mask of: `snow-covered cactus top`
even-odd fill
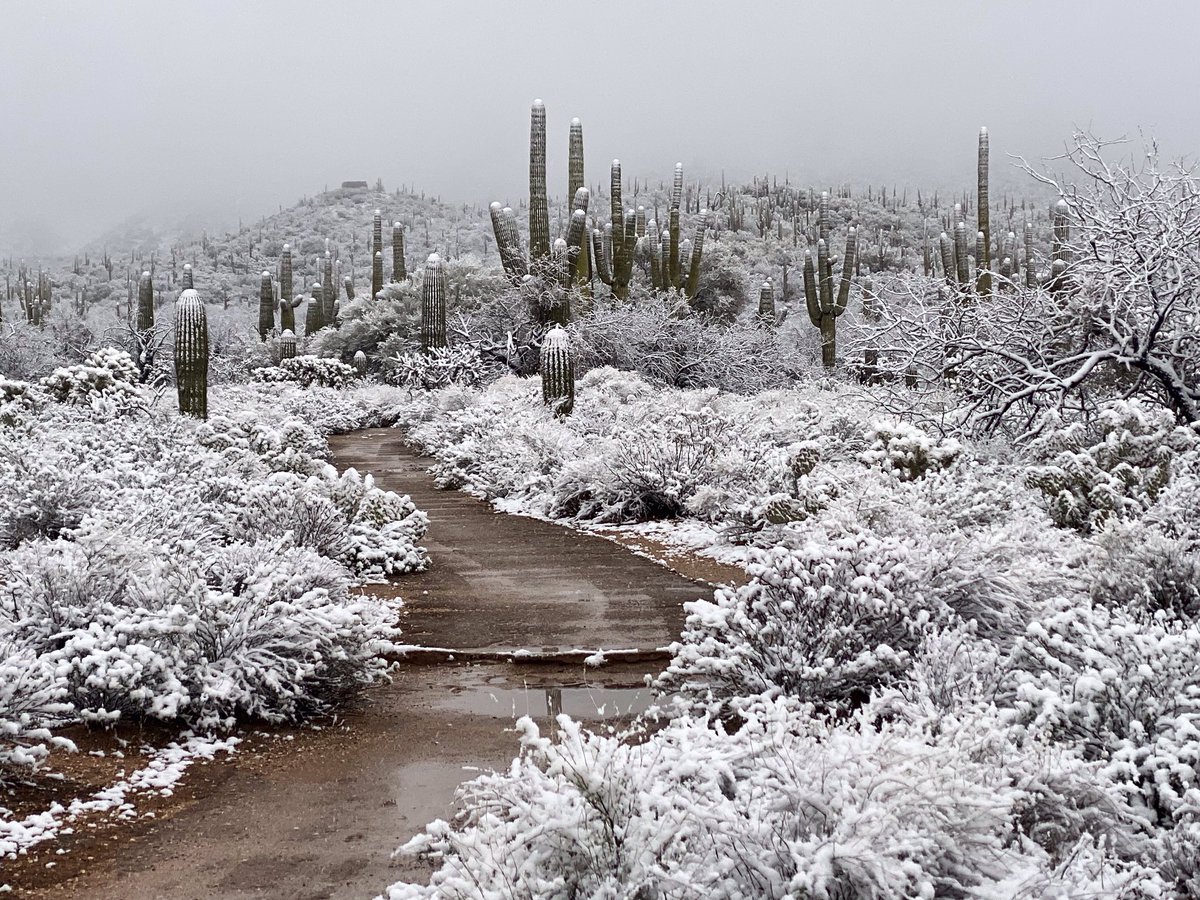
[[[422,286],[421,331],[421,341],[422,349],[427,352],[447,346],[446,327],[446,296],[447,290],[445,268],[438,254],[434,253],[427,258]]]

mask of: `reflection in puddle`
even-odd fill
[[[629,719],[645,711],[655,699],[655,693],[648,687],[616,688],[597,686],[569,687],[551,687],[528,685],[516,688],[502,688],[485,685],[445,697],[437,706],[470,714],[514,719],[526,715],[536,718],[552,718],[562,712],[580,721]]]

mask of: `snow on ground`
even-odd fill
[[[236,737],[219,738],[194,736],[152,751],[145,766],[85,799],[75,799],[66,804],[55,803],[44,812],[29,815],[19,820],[0,820],[0,857],[12,859],[27,852],[33,846],[50,841],[79,827],[90,816],[111,813],[120,819],[137,818],[137,795],[152,793],[169,797],[185,773],[197,760],[213,760],[218,752],[232,754],[241,740]]]

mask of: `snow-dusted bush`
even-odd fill
[[[862,702],[872,689],[888,683],[909,666],[912,652],[931,628],[949,618],[950,610],[923,595],[907,548],[895,539],[882,540],[866,532],[814,537],[798,548],[782,548],[754,554],[747,569],[751,582],[738,589],[719,589],[713,600],[688,603],[688,616],[680,642],[672,646],[674,657],[659,682],[666,689],[716,705],[749,697],[785,695],[826,705]]]
[[[0,376],[0,427],[12,427],[36,410],[36,398],[33,386],[26,382],[6,379]]]
[[[422,569],[425,551],[417,545],[428,521],[408,499],[383,490],[351,470],[341,475],[322,458],[327,452],[323,406],[313,415],[315,426],[288,414],[294,398],[327,391],[284,385],[216,393],[222,412],[202,424],[144,404],[144,416],[114,416],[104,404],[81,406],[47,404],[18,432],[0,429],[0,646],[6,648],[0,665],[20,665],[29,675],[0,704],[8,740],[28,741],[58,703],[67,703],[70,716],[108,722],[122,715],[184,721],[206,728],[227,726],[238,717],[288,721],[322,709],[382,671],[378,654],[396,637],[394,608],[350,592],[356,580]],[[333,420],[369,421],[389,398],[367,391]]]
[[[427,352],[411,352],[389,358],[385,363],[385,379],[390,383],[409,388],[425,390],[433,390],[453,385],[472,387],[481,384],[487,377],[484,364],[477,349],[469,345],[457,345],[449,347],[432,348]]]
[[[1194,450],[1200,441],[1195,430],[1178,426],[1168,411],[1149,407],[1137,401],[1115,401],[1102,408],[1097,421],[1098,433],[1093,433],[1082,423],[1071,424],[1038,440],[1030,450],[1041,463],[1030,467],[1026,479],[1044,494],[1055,523],[1087,533],[1100,530],[1109,520],[1136,517],[1148,509],[1171,480],[1173,461],[1179,454]]]
[[[1052,740],[1071,747],[1085,759],[1101,761],[1103,772],[1115,782],[1127,785],[1131,801],[1140,805],[1149,821],[1170,824],[1176,814],[1200,805],[1200,675],[1195,662],[1200,654],[1200,623],[1073,600],[1056,604],[1032,624],[1012,652],[1003,690],[1011,722],[1031,740]]]
[[[951,465],[961,452],[961,445],[952,438],[938,440],[906,422],[880,422],[874,424],[867,433],[868,448],[859,455],[863,463],[870,466],[878,466],[904,480],[913,480]]]
[[[352,366],[338,360],[319,357],[311,355],[302,355],[281,360],[278,366],[270,366],[254,370],[254,380],[270,383],[294,382],[304,387],[315,385],[322,387],[343,388],[359,377]]]
[[[120,407],[135,403],[141,398],[135,387],[137,376],[137,367],[131,357],[123,351],[106,348],[97,352],[83,364],[60,367],[41,380],[40,387],[54,400],[61,403],[88,404],[98,399],[112,400]]]
[[[934,733],[901,725],[875,724],[861,716],[833,725],[788,702],[761,704],[733,734],[708,721],[681,718],[647,734],[597,735],[560,716],[558,737],[544,738],[529,719],[521,719],[522,753],[508,772],[481,776],[460,789],[464,811],[453,825],[436,821],[402,850],[429,855],[440,864],[427,886],[396,884],[385,894],[391,900],[420,898],[587,897],[849,898],[982,897],[1057,896],[1055,888],[1102,889],[1106,897],[1162,897],[1162,880],[1135,859],[1136,842],[1096,835],[1130,825],[1119,805],[1075,810],[1067,790],[1083,786],[1079,766],[1058,767],[987,735],[997,722],[983,713]],[[1064,832],[1033,834],[1025,831],[1025,817],[1033,807],[1064,823]]]

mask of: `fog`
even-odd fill
[[[1037,158],[1056,153],[1077,126],[1105,136],[1152,134],[1169,155],[1193,154],[1200,141],[1195,93],[1200,81],[1200,5],[1191,0],[1134,3],[1103,0],[977,2],[870,0],[847,2],[478,2],[150,2],[41,2],[5,4],[0,94],[0,248],[70,252],[132,214],[233,227],[350,178],[406,185],[462,202],[514,201],[527,192],[528,106],[538,96],[548,106],[551,191],[563,193],[569,118],[583,120],[589,184],[606,178],[609,159],[621,157],[627,176],[665,177],[678,159],[692,175],[743,177],[767,171],[803,183],[864,182],[969,188],[973,184],[975,135],[980,124],[991,130],[994,177],[1004,184],[1005,153]]]

